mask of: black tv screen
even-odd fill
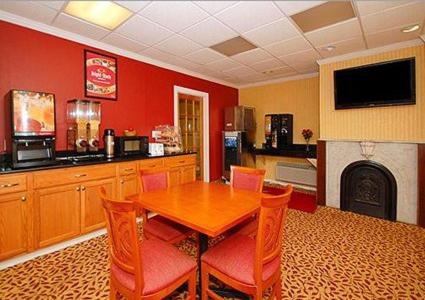
[[[415,58],[404,59],[352,68],[334,71],[335,103],[335,109],[396,105],[415,104],[416,100],[415,93]]]

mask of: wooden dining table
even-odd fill
[[[260,209],[261,193],[234,189],[228,185],[217,183],[207,183],[199,181],[193,182],[172,187],[166,190],[160,190],[145,192],[139,195],[130,196],[126,199],[133,201],[138,205],[148,210],[159,214],[178,223],[186,226],[200,233],[200,251],[204,252],[207,248],[208,237],[216,237],[253,215]]]
[[[144,208],[192,229],[199,232],[199,246],[198,265],[200,269],[200,257],[208,248],[208,238],[216,237],[258,212],[260,208],[261,198],[262,193],[234,189],[228,185],[217,183],[207,183],[199,181],[189,183],[175,186],[165,190],[160,190],[145,192],[139,195],[130,196],[126,199],[132,201]]]

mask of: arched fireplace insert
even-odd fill
[[[396,221],[397,184],[393,174],[384,166],[375,162],[367,160],[363,160],[354,162],[347,166],[342,173],[341,178],[341,193],[340,204],[341,210],[354,212],[366,215],[389,220]]]

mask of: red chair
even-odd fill
[[[241,189],[248,190],[256,192],[260,192],[262,191],[265,173],[265,170],[261,169],[257,169],[237,166],[231,166],[231,178],[230,183],[233,188],[237,189]]]
[[[137,236],[136,211],[133,202],[121,201],[115,201],[107,198],[105,190],[102,186],[100,193],[105,213],[108,234],[110,263],[110,299],[116,299],[118,293],[129,299],[161,299],[167,296],[184,283],[188,281],[189,299],[196,299],[196,262],[171,245],[160,240],[146,240],[140,242]]]
[[[178,243],[194,233],[194,231],[184,226],[157,214],[149,219],[146,209],[142,213],[144,224],[143,229],[145,237],[149,239],[158,239],[173,244]],[[140,170],[139,179],[142,193],[139,197],[143,197],[143,192],[147,192],[157,190],[169,188],[169,170],[165,168],[149,170]]]
[[[265,170],[261,169],[257,169],[245,167],[235,166],[231,166],[231,178],[230,182],[231,186],[235,189],[240,189],[247,190],[255,192],[262,192],[265,173]],[[240,231],[244,233],[244,234],[255,233],[258,225],[258,221],[255,215],[250,218],[244,221],[228,231],[224,234],[226,235]]]
[[[259,223],[257,233],[255,239],[249,236],[240,234],[236,234],[230,237],[209,250],[201,257],[202,299],[207,299],[210,297],[216,299],[221,298],[213,290],[209,289],[209,276],[211,275],[235,289],[247,294],[252,295],[254,299],[262,299],[263,291],[273,286],[272,295],[281,300],[281,251],[283,236],[284,225],[288,209],[288,205],[292,192],[292,186],[289,186],[285,194],[274,196],[264,195],[261,202],[261,207],[259,215]]]

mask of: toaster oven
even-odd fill
[[[115,136],[114,141],[115,155],[118,156],[141,155],[147,155],[149,150],[149,144],[147,136]]]

